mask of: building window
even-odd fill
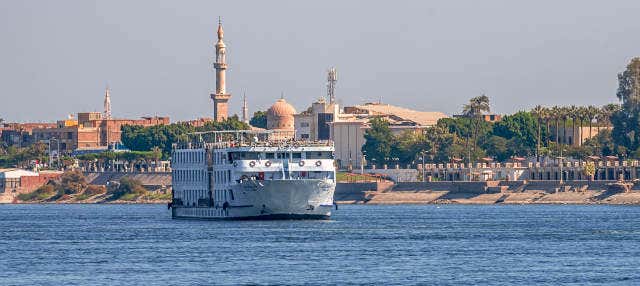
[[[301,138],[304,139],[309,139],[310,138],[309,134],[301,134]]]
[[[307,122],[301,122],[300,125],[300,127],[309,127],[309,123]]]

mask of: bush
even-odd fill
[[[165,193],[157,192],[149,192],[142,198],[150,200],[167,200],[167,201],[171,200],[172,197],[170,192]]]
[[[80,201],[85,200],[97,195],[106,193],[106,187],[97,185],[88,185],[84,192],[75,197],[75,200]]]
[[[100,194],[106,193],[106,187],[98,185],[88,185],[83,194],[87,195],[88,196],[94,196]]]
[[[49,198],[56,194],[55,186],[51,185],[45,185],[40,187],[31,193],[19,194],[17,198],[23,201],[44,200]]]
[[[115,200],[119,199],[124,200],[132,200],[139,196],[147,193],[147,189],[143,187],[140,181],[126,177],[122,177],[117,185],[108,190],[108,193],[112,195],[111,199]]]
[[[82,193],[86,189],[88,185],[85,176],[80,171],[76,170],[70,171],[64,173],[60,178],[60,186],[65,194],[75,194]]]

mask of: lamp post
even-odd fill
[[[55,137],[53,137],[47,140],[48,145],[49,157],[49,167],[51,167],[53,163],[53,155],[51,149],[51,141],[55,140],[57,145],[57,151],[56,155],[57,159],[57,166],[58,168],[60,164],[59,163],[60,144],[59,140]]]
[[[560,179],[559,184],[562,185],[563,185],[564,182],[563,177],[563,157],[562,155],[563,149],[562,145],[560,148],[560,157],[558,157],[560,165]]]
[[[425,151],[423,151],[421,152],[422,158],[422,181],[424,182],[426,181],[425,174]]]
[[[366,160],[366,152],[363,151],[362,153],[361,164],[361,175],[365,174],[364,173],[364,168]]]

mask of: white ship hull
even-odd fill
[[[321,179],[295,179],[291,180],[266,180],[262,181],[250,180],[233,186],[234,197],[223,201],[214,201],[211,206],[188,207],[182,206],[174,206],[172,213],[173,218],[207,219],[328,219],[332,213],[335,185],[334,181]]]

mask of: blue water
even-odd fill
[[[183,285],[206,284],[425,284],[571,284],[576,285],[597,284],[640,285],[640,207],[591,205],[587,206],[501,205],[479,206],[458,205],[390,206],[342,205],[330,221],[197,221],[171,220],[165,205],[0,205],[0,285]]]

